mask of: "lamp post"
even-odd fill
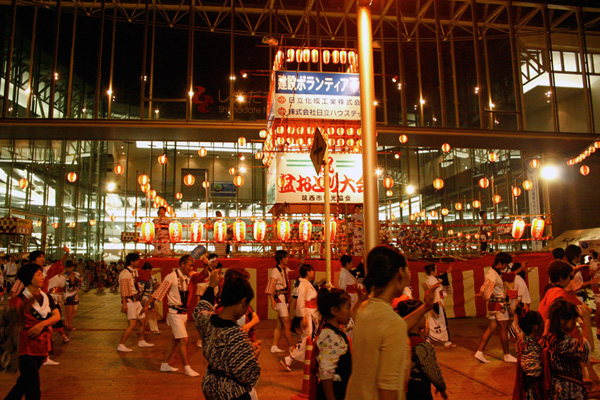
[[[379,243],[378,196],[377,177],[374,172],[377,168],[376,127],[376,115],[374,103],[375,99],[372,35],[370,0],[359,0],[357,7],[358,45],[360,90],[361,112],[361,126],[363,143],[362,147],[363,157],[364,228],[365,240],[364,252],[367,253]]]

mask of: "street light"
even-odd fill
[[[543,179],[548,180],[553,180],[557,178],[558,174],[558,169],[554,166],[549,165],[551,166],[546,166],[542,168],[541,173]]]

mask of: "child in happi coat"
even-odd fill
[[[527,311],[518,318],[519,327],[523,334],[519,339],[516,346],[517,350],[517,371],[515,385],[513,393],[513,400],[540,400],[545,398],[542,384],[543,370],[541,360],[542,348],[539,343],[539,339],[544,330],[544,322],[538,311]]]

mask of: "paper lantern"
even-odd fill
[[[131,211],[131,215],[134,216],[136,215],[136,210],[135,209]]]
[[[25,189],[28,185],[28,183],[27,179],[23,178],[21,178],[18,182],[18,184],[21,189]]]
[[[502,199],[500,195],[494,195],[493,197],[493,201],[495,204],[499,204],[500,203]]]
[[[175,197],[177,200],[181,200],[183,196],[181,192],[177,192],[175,195]]]
[[[154,223],[150,222],[151,221],[147,221],[141,224],[141,239],[146,242],[149,243],[153,241],[155,236],[155,228]]]
[[[94,226],[96,225],[96,221],[95,219],[91,219],[90,221],[89,219],[89,224],[90,226]]]
[[[426,211],[425,210],[421,210],[418,214],[419,214],[419,216],[424,218],[426,214]]]
[[[337,50],[333,50],[332,53],[332,61],[335,65],[336,64],[339,62],[339,51]]]
[[[294,62],[295,49],[288,49],[287,51],[287,55],[286,62]]]
[[[195,181],[195,177],[193,175],[189,174],[185,175],[185,176],[183,180],[186,186],[190,186],[194,185]]]
[[[262,159],[263,155],[263,153],[259,151],[259,153],[258,151],[255,155],[255,159],[259,160]]]
[[[530,167],[533,169],[537,169],[539,167],[540,163],[541,162],[537,159],[532,159],[530,162]]]
[[[310,50],[308,49],[303,49],[302,53],[303,55],[303,62],[307,63],[310,62]]]
[[[151,189],[151,185],[148,183],[140,186],[140,190],[144,193],[150,192],[148,191]]]
[[[210,182],[208,181],[203,181],[202,186],[206,189],[208,189],[210,186]]]
[[[404,134],[403,134],[399,136],[399,142],[403,144],[407,143],[408,139],[408,136]]]
[[[458,212],[459,211],[463,209],[463,204],[459,202],[455,203],[455,208]]]
[[[243,186],[244,180],[243,176],[239,175],[238,175],[234,177],[233,182],[237,187]]]
[[[163,200],[162,205],[165,206],[168,214],[173,214],[173,208],[169,205],[167,204],[165,199],[161,199]]]
[[[391,190],[387,190],[386,192],[386,196],[388,197],[392,197],[393,195],[393,191]]]
[[[115,215],[111,215],[110,218],[110,219],[113,223],[116,219],[116,216]]]
[[[330,222],[330,241],[332,242],[336,239],[337,233],[337,223],[335,219],[331,219]]]
[[[393,178],[389,177],[386,177],[383,182],[384,187],[387,189],[393,188],[394,182]]]
[[[478,208],[481,207],[481,202],[478,200],[474,200],[473,203],[472,202],[474,208]]]
[[[437,178],[433,181],[433,185],[435,189],[439,190],[443,188],[444,184],[444,180],[440,178]]]
[[[437,216],[437,212],[435,210],[431,210],[430,212],[430,216],[433,218],[436,218]]]
[[[235,175],[236,171],[237,170],[233,167],[230,167],[228,171],[230,175]]]
[[[72,183],[76,182],[77,178],[77,174],[75,172],[71,172],[67,174],[67,180]]]
[[[533,185],[531,180],[525,179],[522,184],[524,190],[529,191],[532,187]]]
[[[521,194],[521,189],[518,187],[513,187],[512,192],[513,196],[515,197],[519,197]]]
[[[52,224],[53,228],[56,229],[59,227],[59,223],[56,223],[56,222]]]
[[[545,226],[545,220],[541,218],[537,217],[532,221],[531,228],[531,236],[535,239],[540,239],[543,235],[544,230]]]
[[[406,203],[404,202],[400,202],[399,206],[401,207],[399,208],[404,208],[406,207]]]
[[[267,227],[266,228],[266,223],[262,220],[256,220],[254,223],[253,229],[253,233],[254,239],[258,241],[262,241],[265,239]]]
[[[340,51],[340,63],[342,64],[346,64],[347,60],[347,52],[345,50],[341,50],[343,51]]]
[[[138,183],[141,185],[145,185],[149,183],[150,181],[150,179],[148,175],[144,174],[140,175],[139,175],[138,179]]]
[[[290,236],[290,223],[284,218],[280,218],[276,225],[277,237],[280,241],[285,241],[289,240]]]
[[[245,146],[247,142],[245,138],[245,137],[241,136],[243,137],[239,137],[237,142],[240,147],[244,147]]]
[[[264,129],[259,131],[259,137],[263,139],[267,137],[267,131]]]
[[[441,147],[442,151],[445,153],[446,153],[450,152],[451,148],[451,147],[448,143],[444,143]]]
[[[201,146],[199,150],[198,148],[198,155],[201,157],[205,157],[207,155],[207,151],[206,148],[202,147]]]
[[[492,162],[496,162],[498,159],[498,155],[496,153],[492,152],[490,152],[488,156],[489,161]]]
[[[116,165],[114,168],[114,170],[115,174],[120,175],[124,172],[124,170],[123,166],[119,165]]]
[[[158,157],[158,162],[163,165],[167,163],[167,156],[164,154],[163,154]]]
[[[354,65],[356,61],[356,53],[353,51],[349,51],[348,54],[348,60],[351,65]]]
[[[73,228],[77,225],[76,224],[75,222],[71,222],[67,225],[71,228]]]
[[[582,165],[579,170],[580,172],[583,176],[587,176],[590,172],[590,170],[589,166],[585,165]]]
[[[322,59],[324,64],[329,64],[331,56],[331,54],[329,50],[324,50],[323,53]]]
[[[235,241],[240,242],[245,240],[246,232],[246,226],[245,222],[238,218],[234,224],[233,225],[233,236]]]
[[[213,226],[213,230],[214,238],[216,242],[223,242],[226,240],[227,232],[227,224],[221,219],[220,219],[215,222]]]
[[[312,224],[307,218],[303,218],[299,225],[299,235],[301,240],[305,242],[311,240],[312,230]]]
[[[445,208],[445,207],[441,209],[441,213],[443,216],[447,216],[449,213],[449,212],[448,208]]]
[[[484,189],[488,187],[490,182],[489,181],[487,178],[484,177],[479,180],[479,186]]]
[[[519,239],[523,236],[525,229],[525,222],[522,218],[518,218],[513,222],[512,229],[512,234],[513,238],[518,239]]]
[[[449,236],[452,236],[454,233],[455,232],[451,229],[449,229],[447,233],[448,233]]]
[[[194,221],[190,226],[190,236],[191,242],[195,242],[196,243],[201,241],[203,237],[204,232],[204,225],[199,221]]]

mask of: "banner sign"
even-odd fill
[[[316,174],[309,154],[293,153],[291,154],[283,154],[274,158],[267,175],[267,203],[322,203],[324,199],[324,179],[322,174]],[[327,165],[329,169],[330,187],[330,201],[344,203],[363,203],[362,155],[358,154],[330,154]]]
[[[361,120],[360,104],[359,75],[346,73],[297,72],[293,71],[276,71],[275,80],[272,84],[272,90],[270,98],[272,102],[270,109],[269,121],[279,118],[306,119]]]
[[[212,182],[210,188],[210,193],[211,197],[236,197],[237,192],[237,188],[234,183],[230,182]]]

